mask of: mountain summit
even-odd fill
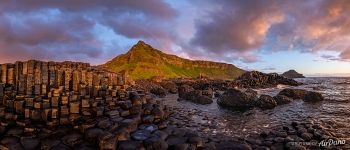
[[[154,48],[150,45],[142,41],[140,41],[132,47],[127,53],[119,55],[113,59],[102,65],[106,69],[117,72],[124,71],[128,73],[132,79],[145,79],[150,78],[156,76],[167,78],[171,78],[186,77],[193,78],[201,76],[204,76],[217,79],[234,79],[240,75],[245,71],[231,64],[197,60],[191,60],[182,58],[175,55],[166,54],[161,51]]]

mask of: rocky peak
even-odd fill
[[[288,71],[283,73],[282,76],[286,77],[287,78],[304,78],[304,76],[303,75],[299,73],[294,70],[290,70]]]
[[[141,40],[139,41],[134,45],[132,47],[129,51],[134,51],[148,49],[152,49],[154,48],[150,45]]]

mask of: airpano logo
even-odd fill
[[[315,141],[305,142],[289,142],[289,144],[293,145],[310,146],[328,147],[330,147],[344,145],[346,144],[346,141],[345,140],[333,139],[330,138],[330,139],[323,140],[319,142]]]
[[[321,147],[328,147],[340,145],[345,145],[346,141],[344,140],[329,139],[327,140],[323,140],[317,144]]]

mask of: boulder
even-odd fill
[[[278,95],[274,97],[274,98],[277,103],[277,105],[287,104],[293,101],[292,100],[292,99],[284,95]]]
[[[301,89],[283,89],[276,97],[282,98],[281,97],[281,95],[284,96],[294,99],[301,99],[305,101],[306,102],[316,102],[324,100],[324,98],[320,93],[312,91],[308,91]]]
[[[34,150],[39,148],[40,146],[40,140],[38,138],[26,137],[21,137],[21,140],[20,141],[22,145],[23,145],[25,150]]]
[[[217,101],[218,105],[219,105],[222,107],[231,108],[229,109],[238,110],[244,111],[253,107],[254,99],[256,99],[257,98],[252,99],[253,97],[247,95],[239,90],[235,89],[227,89]]]
[[[308,91],[301,89],[292,89],[286,88],[288,89],[282,89],[284,90],[280,91],[278,95],[283,95],[293,99],[304,99],[306,94],[307,94]]]
[[[178,91],[177,85],[173,82],[169,81],[163,81],[159,84],[168,92],[174,94],[176,94]]]
[[[167,92],[166,91],[165,89],[159,86],[155,87],[150,90],[151,93],[161,97],[165,97]]]
[[[277,106],[277,103],[274,98],[268,95],[261,95],[258,100],[256,100],[254,104],[255,106],[260,108],[263,109],[271,109]]]
[[[187,99],[188,94],[190,91],[194,91],[193,87],[192,87],[188,85],[183,85],[178,88],[178,93],[179,97],[183,99]]]
[[[165,141],[165,140],[158,136],[153,136],[149,138],[144,141],[146,148],[147,149],[165,150],[169,149],[168,148],[168,144]]]
[[[205,91],[205,94],[207,95],[203,95],[203,91],[199,90],[196,90],[192,87],[188,85],[183,85],[178,88],[179,96],[180,99],[188,100],[189,101],[200,104],[211,104],[213,101],[210,94],[210,96],[206,96],[211,92]],[[212,95],[212,92],[211,93]]]
[[[302,99],[306,102],[314,102],[323,101],[324,99],[324,98],[320,93],[316,92],[313,92],[311,91],[306,94],[304,99]]]

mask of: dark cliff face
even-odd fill
[[[299,73],[294,70],[290,70],[288,71],[283,73],[282,76],[286,77],[287,78],[306,78],[301,74]]]
[[[150,78],[156,76],[160,76],[166,78],[175,78],[184,77],[195,78],[200,76],[200,75],[216,79],[234,79],[243,73],[245,71],[231,64],[222,63],[206,61],[192,60],[182,58],[175,55],[166,54],[161,51],[156,49],[142,41],[140,41],[136,44],[126,53],[118,56],[104,64],[102,66],[109,70],[118,72],[124,70],[129,74],[132,79],[145,79]]]

